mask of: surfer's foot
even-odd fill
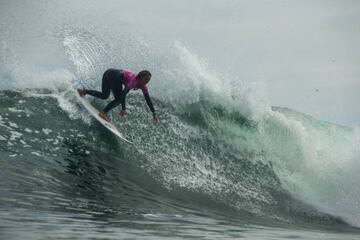
[[[108,117],[106,113],[104,112],[99,112],[98,116],[99,114],[99,118],[100,117],[105,120],[109,122],[110,122]]]
[[[78,93],[80,96],[80,97],[84,97],[86,93],[85,89],[77,89]]]

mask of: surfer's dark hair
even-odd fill
[[[140,79],[146,76],[150,76],[151,78],[152,74],[151,75],[150,71],[147,70],[143,70],[139,72],[136,77],[138,79]]]

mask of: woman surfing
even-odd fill
[[[102,90],[101,92],[94,90],[78,89],[79,96],[83,97],[86,95],[90,95],[102,99],[108,99],[111,90],[115,99],[107,104],[103,110],[99,112],[99,116],[108,122],[109,120],[107,113],[121,103],[122,109],[119,114],[123,118],[126,114],[126,108],[125,101],[127,93],[131,90],[136,90],[141,89],[145,98],[146,102],[150,109],[153,115],[154,122],[158,124],[159,119],[156,113],[149,94],[147,85],[151,79],[151,73],[147,70],[142,70],[137,74],[133,72],[126,69],[112,69],[112,68],[105,71],[103,75],[102,82]]]

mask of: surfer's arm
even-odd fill
[[[154,123],[159,123],[159,119],[156,113],[149,94],[148,92],[144,92],[143,91],[146,102],[150,109],[153,114]]]
[[[150,97],[147,86],[145,84],[141,89],[145,98],[147,104],[149,108],[153,114],[155,117],[156,115],[155,110]]]
[[[144,96],[147,104],[149,108],[153,114],[154,116],[155,114],[155,110],[149,94],[147,91],[145,94],[144,92]]]

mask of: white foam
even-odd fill
[[[45,134],[47,135],[51,133],[52,132],[53,132],[51,129],[43,128],[41,131]]]
[[[9,126],[13,128],[18,128],[18,125],[17,124],[12,122],[8,122]]]
[[[34,132],[30,129],[26,128],[25,128],[24,131],[30,133]]]
[[[21,137],[23,134],[16,131],[10,131],[11,135],[9,139],[11,141],[13,141]]]
[[[42,156],[40,153],[36,152],[31,152],[31,154],[38,156]]]
[[[8,108],[8,110],[12,112],[17,113],[23,112],[24,111],[16,108],[17,107],[10,108],[12,107]]]
[[[153,83],[152,87],[156,92],[156,97],[173,104],[178,110],[189,104],[197,103],[201,100],[204,100],[215,105],[221,105],[230,112],[238,112],[250,119],[259,120],[270,108],[264,92],[264,87],[259,83],[246,83],[229,75],[224,72],[217,72],[211,68],[205,60],[201,59],[179,42],[175,42],[173,61],[168,64],[171,66],[163,67],[157,77],[161,79]]]
[[[48,89],[54,92],[58,92],[68,88],[71,84],[75,76],[66,69],[57,69],[49,71],[39,70],[41,69],[35,69],[29,65],[23,64],[20,68],[16,68],[11,70],[9,74],[15,88],[22,89]]]

